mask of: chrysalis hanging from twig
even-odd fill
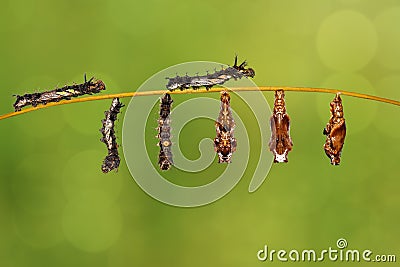
[[[170,117],[171,105],[173,101],[170,95],[167,92],[160,100],[160,110],[158,122],[158,134],[157,136],[159,140],[158,144],[160,148],[158,165],[159,164],[161,170],[169,170],[173,163],[171,148],[172,145],[170,131]]]
[[[285,102],[284,97],[285,95],[283,90],[276,90],[275,93],[275,97],[274,108],[273,113],[270,119],[271,134],[271,138],[269,143],[269,147],[270,151],[274,154],[274,163],[288,162],[288,154],[292,149],[293,144],[290,135],[290,119],[286,111]]]
[[[331,116],[329,121],[323,131],[323,134],[327,136],[326,141],[324,145],[324,149],[326,154],[330,159],[332,165],[339,165],[340,161],[341,152],[343,147],[346,134],[346,126],[344,117],[342,101],[339,93],[338,92],[333,100],[330,104],[330,108]]]
[[[103,173],[107,173],[114,169],[118,169],[120,162],[120,158],[118,152],[118,146],[116,140],[115,131],[114,126],[115,128],[115,121],[117,120],[117,116],[121,109],[124,105],[119,101],[119,98],[114,98],[111,105],[109,110],[105,112],[105,119],[101,121],[103,126],[100,130],[103,136],[100,141],[106,144],[108,152],[107,156],[105,158],[101,167]]]
[[[45,105],[50,102],[58,102],[61,100],[68,100],[72,97],[76,97],[87,94],[91,95],[92,94],[98,93],[102,90],[106,90],[105,85],[101,80],[95,80],[93,76],[88,82],[85,75],[84,77],[85,81],[81,84],[68,85],[61,88],[57,88],[53,90],[39,93],[26,94],[22,95],[16,95],[16,101],[13,105],[15,111],[20,111],[23,107],[31,105],[35,107],[39,104]]]
[[[214,73],[201,76],[177,76],[173,78],[166,78],[169,79],[167,86],[166,85],[167,89],[171,91],[178,89],[182,90],[190,88],[197,89],[204,86],[207,90],[216,85],[220,85],[233,78],[234,80],[240,79],[244,77],[255,77],[255,71],[251,68],[245,68],[248,62],[244,61],[239,65],[237,65],[237,55],[235,58],[234,66],[214,72]]]
[[[237,142],[234,136],[235,123],[233,118],[232,113],[230,106],[230,96],[228,92],[224,91],[221,94],[221,106],[219,116],[216,122],[216,137],[214,140],[214,147],[217,154],[219,158],[219,163],[231,163],[231,159],[232,155],[236,150]]]

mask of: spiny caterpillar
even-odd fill
[[[330,108],[331,116],[329,121],[323,131],[323,134],[327,136],[326,141],[324,145],[324,149],[326,154],[331,160],[331,165],[339,165],[340,161],[341,152],[343,147],[346,134],[346,126],[344,117],[342,101],[339,93],[338,92],[333,100],[330,104]]]
[[[169,170],[173,163],[171,148],[172,145],[170,131],[170,117],[171,105],[173,101],[170,94],[166,93],[160,100],[160,109],[158,123],[158,133],[157,137],[159,140],[158,144],[160,148],[158,165],[159,164],[161,170]]]
[[[229,92],[223,91],[220,98],[221,102],[221,106],[219,116],[216,122],[216,137],[214,140],[214,148],[219,158],[219,163],[231,163],[231,159],[232,155],[236,150],[237,143],[234,135],[235,124],[230,106],[230,97]]]
[[[84,83],[80,84],[68,85],[61,88],[57,88],[53,90],[39,93],[26,94],[22,95],[16,95],[16,101],[13,105],[15,111],[20,111],[23,107],[31,105],[35,107],[39,104],[45,105],[50,102],[58,102],[61,100],[68,100],[72,97],[77,97],[82,95],[98,93],[102,90],[106,90],[105,85],[101,80],[95,80],[93,76],[88,82],[85,74],[84,79]]]
[[[269,143],[269,147],[270,151],[274,154],[274,163],[288,162],[288,154],[292,149],[293,144],[290,135],[290,119],[286,111],[285,102],[284,97],[285,95],[283,90],[276,90],[275,93],[275,99],[273,113],[270,119],[271,137]]]
[[[235,56],[234,66],[214,72],[214,73],[201,76],[188,76],[188,75],[181,77],[182,76],[177,76],[173,78],[166,78],[169,79],[167,86],[166,86],[168,90],[173,91],[177,89],[183,90],[192,87],[193,89],[197,89],[204,86],[207,90],[216,85],[220,85],[233,78],[234,80],[240,79],[244,77],[255,77],[255,71],[251,68],[245,68],[248,62],[244,61],[239,65],[237,65],[237,56]]]
[[[100,130],[103,136],[100,141],[106,144],[108,152],[107,156],[105,158],[101,167],[103,173],[107,173],[114,169],[118,169],[120,162],[120,158],[118,152],[118,146],[116,140],[115,132],[114,128],[116,119],[117,121],[117,116],[121,109],[124,105],[119,101],[119,98],[114,98],[111,105],[109,110],[105,111],[105,119],[102,120],[102,124],[103,126]]]

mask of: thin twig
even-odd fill
[[[82,98],[78,98],[69,100],[64,100],[59,102],[55,102],[49,103],[45,105],[39,105],[35,107],[31,107],[17,112],[13,112],[6,114],[0,116],[0,120],[1,120],[33,111],[36,110],[54,106],[83,102],[99,100],[106,99],[111,99],[117,97],[121,98],[139,96],[158,95],[162,95],[166,92],[169,92],[171,94],[188,94],[192,93],[195,94],[200,93],[219,92],[223,90],[234,91],[272,91],[281,90],[288,91],[307,92],[311,92],[330,93],[335,94],[339,92],[343,95],[347,95],[353,97],[367,99],[390,104],[400,106],[400,101],[359,93],[335,89],[300,87],[271,86],[270,86],[263,86],[259,87],[239,87],[227,89],[225,88],[212,88],[208,90],[204,89],[199,89],[195,90],[191,89],[180,91],[175,91],[171,92],[164,90],[137,92],[120,93],[96,96],[91,96]]]

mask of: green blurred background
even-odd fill
[[[252,175],[249,171],[227,196],[207,206],[189,209],[167,206],[146,195],[132,179],[123,160],[118,173],[102,174],[100,168],[106,147],[99,142],[102,113],[109,107],[110,101],[99,101],[54,107],[0,121],[1,142],[0,209],[0,266],[253,266],[262,265],[279,266],[280,262],[259,262],[255,254],[266,244],[273,249],[324,249],[335,245],[337,238],[346,238],[351,249],[369,249],[378,254],[399,254],[400,185],[399,176],[399,107],[343,96],[348,132],[340,166],[332,167],[322,148],[325,139],[321,132],[329,118],[329,103],[334,95],[288,92],[286,96],[294,146],[287,164],[274,165],[262,187],[252,195],[246,191]],[[15,94],[44,90],[83,80],[83,73],[103,79],[110,93],[133,91],[151,75],[169,66],[187,61],[206,60],[231,64],[234,53],[247,59],[256,72],[255,82],[259,85],[277,85],[340,88],[400,100],[400,2],[395,0],[367,1],[356,0],[250,1],[132,1],[122,0],[94,1],[2,0],[0,10],[1,114],[11,112]],[[214,134],[212,123],[203,135],[195,134],[196,141]],[[121,115],[117,133],[121,141],[122,119]],[[273,104],[273,93],[264,93],[269,102]],[[330,266],[340,266],[344,263],[325,262]],[[190,158],[197,156],[189,150],[184,149]],[[189,136],[192,131],[189,126],[183,133]]]

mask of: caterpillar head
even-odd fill
[[[244,76],[253,78],[255,76],[255,72],[254,69],[250,68],[244,68],[247,66],[247,62],[246,60],[244,61],[239,65],[237,65],[237,60],[238,62],[237,56],[236,54],[234,64],[233,68],[234,68],[238,71],[244,75]]]

